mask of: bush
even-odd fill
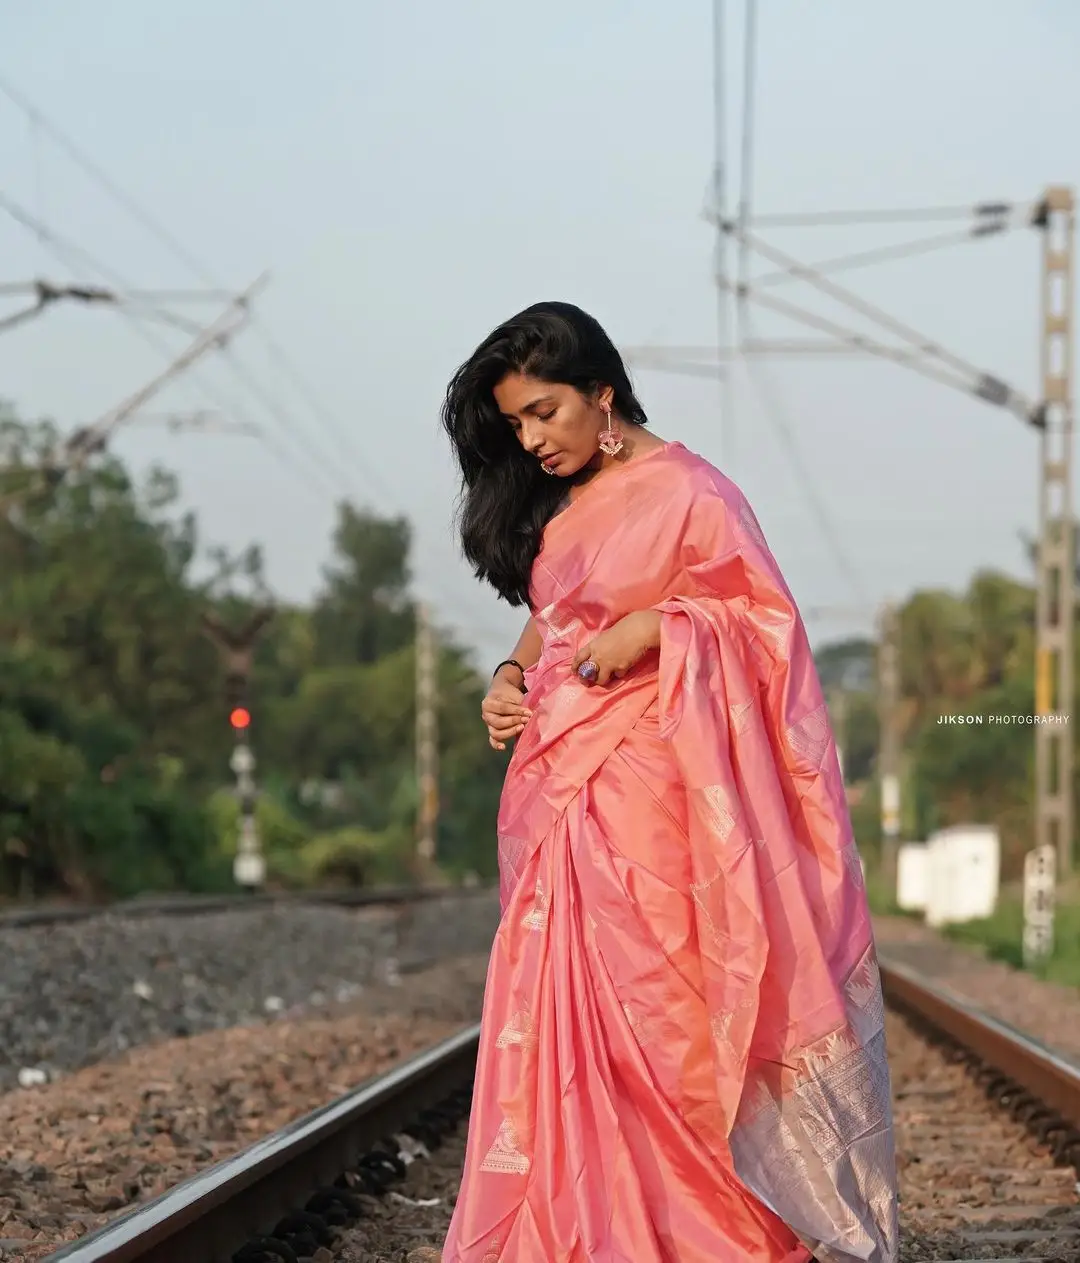
[[[69,796],[70,833],[79,839],[78,851],[84,876],[96,893],[121,898],[149,892],[163,892],[178,889],[207,893],[228,889],[230,874],[218,848],[213,823],[207,811],[177,791],[134,778],[129,783],[104,783],[87,779]]]
[[[292,887],[305,884],[305,869],[302,853],[311,832],[278,798],[263,792],[256,801],[256,819],[269,884]],[[230,869],[238,848],[240,824],[240,802],[232,791],[220,790],[212,795],[208,803],[208,810],[216,837],[216,850],[220,860]]]
[[[993,917],[945,928],[946,935],[954,941],[982,946],[989,956],[1018,968],[1023,968],[1023,911],[1021,894],[1014,890],[1004,891]],[[1054,951],[1048,960],[1032,967],[1031,971],[1035,976],[1051,981],[1073,986],[1080,986],[1080,894],[1074,889],[1059,893],[1055,918]]]

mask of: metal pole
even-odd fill
[[[436,648],[429,607],[420,602],[417,606],[416,651],[416,755],[419,798],[417,828],[417,856],[426,864],[435,858],[438,817],[438,759],[437,736]]]
[[[879,676],[879,768],[883,874],[891,890],[895,885],[897,854],[900,829],[900,743],[899,720],[900,684],[898,639],[898,615],[895,607],[889,602],[882,609],[880,620],[878,664]]]
[[[829,701],[829,708],[839,764],[842,778],[846,779],[845,765],[846,760],[848,704],[848,697],[845,689],[841,683],[833,691]]]
[[[244,627],[236,629],[227,626],[211,613],[205,611],[201,617],[203,629],[215,644],[225,664],[225,683],[230,725],[234,735],[234,745],[229,765],[236,777],[236,790],[240,806],[240,823],[238,844],[233,866],[234,879],[240,887],[251,890],[261,887],[265,880],[265,861],[262,854],[256,816],[257,792],[253,774],[257,763],[249,742],[251,713],[248,701],[248,687],[253,665],[254,647],[258,637],[272,618],[273,610],[267,607],[255,612]]]
[[[1075,611],[1075,532],[1072,496],[1073,425],[1072,376],[1072,324],[1075,216],[1073,191],[1054,186],[1046,191],[1037,221],[1043,232],[1041,369],[1046,420],[1040,435],[1039,539],[1036,602],[1036,716],[1044,721],[1035,725],[1035,848],[1054,847],[1061,877],[1070,872],[1073,860],[1073,745],[1071,721]]]
[[[1024,964],[1030,966],[1052,955],[1054,947],[1054,926],[1056,879],[1056,851],[1051,845],[1030,850],[1025,857],[1023,887],[1023,909],[1024,919],[1022,945]]]
[[[253,774],[256,764],[255,758],[248,742],[248,727],[234,722],[235,742],[230,765],[236,776],[237,793],[240,803],[240,825],[237,852],[234,858],[233,873],[237,885],[253,891],[262,886],[265,880],[265,861],[262,855],[256,815],[256,789]]]

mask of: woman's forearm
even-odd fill
[[[527,621],[513,652],[512,656],[526,668],[533,666],[538,662],[542,651],[542,638],[534,620],[531,616]]]
[[[524,669],[528,669],[538,662],[542,649],[542,638],[534,621],[530,616],[510,656]],[[500,667],[496,675],[505,678],[519,688],[523,687],[523,673],[513,666],[508,664]]]
[[[639,620],[643,640],[646,650],[658,649],[661,645],[662,616],[659,610],[653,609],[637,611],[633,617]]]

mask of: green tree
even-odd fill
[[[340,507],[333,539],[334,556],[330,564],[323,569],[324,585],[316,600],[312,616],[315,662],[324,667],[371,663],[413,641],[414,618],[409,591],[408,555],[411,544],[411,530],[405,518],[386,520],[343,503]]]

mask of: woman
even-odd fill
[[[502,919],[491,957],[463,1183],[442,1257],[445,1263],[716,1263],[895,1260],[897,1247],[895,1174],[881,994],[868,909],[832,736],[803,624],[749,505],[731,481],[683,446],[652,435],[617,351],[596,321],[572,305],[548,303],[531,307],[494,331],[452,378],[442,415],[464,477],[460,536],[477,575],[531,615],[511,656],[497,667],[482,713],[494,749],[514,742],[498,822]]]

